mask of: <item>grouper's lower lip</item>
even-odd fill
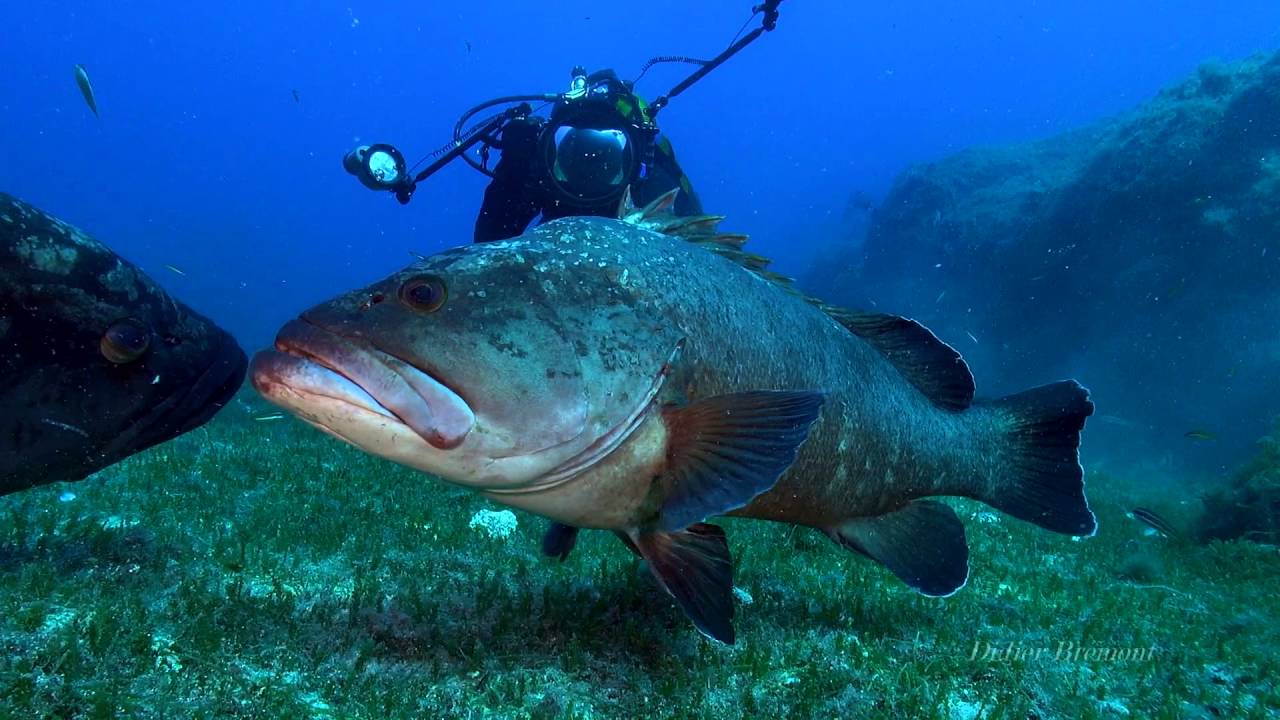
[[[252,384],[269,400],[281,400],[283,388],[303,403],[322,404],[341,403],[364,411],[372,419],[379,417],[398,420],[437,449],[451,449],[461,444],[476,422],[473,412],[461,397],[433,377],[406,362],[373,348],[365,347],[304,321],[296,320],[285,325],[279,332],[274,349],[260,352],[254,357],[251,373]],[[287,407],[306,415],[306,408]]]

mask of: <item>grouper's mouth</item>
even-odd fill
[[[255,355],[250,372],[253,385],[265,397],[324,429],[348,440],[340,429],[328,425],[323,418],[339,410],[343,415],[359,417],[367,422],[403,424],[431,446],[445,451],[460,445],[475,425],[475,413],[455,391],[417,365],[366,344],[358,343],[301,319],[289,322],[278,333],[274,348]]]

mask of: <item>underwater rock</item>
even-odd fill
[[[813,292],[846,304],[891,307],[928,325],[942,337],[961,338],[958,347],[979,376],[1000,378],[985,394],[999,393],[1048,376],[1081,376],[1115,424],[1099,433],[1130,453],[1140,437],[1152,455],[1171,452],[1170,467],[1199,462],[1202,469],[1234,465],[1280,407],[1280,241],[1280,61],[1280,54],[1229,65],[1210,64],[1135,110],[1081,129],[1031,143],[970,150],[904,171],[872,216],[865,243],[811,284]],[[1215,441],[1192,443],[1183,436],[1192,428],[1217,429]]]

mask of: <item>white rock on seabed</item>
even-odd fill
[[[517,520],[515,514],[508,510],[493,511],[489,510],[480,510],[470,519],[469,528],[475,530],[477,529],[485,533],[491,538],[504,539],[510,536],[517,529]]]

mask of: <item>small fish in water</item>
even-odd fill
[[[1182,535],[1162,516],[1148,509],[1141,507],[1134,507],[1131,511],[1131,516],[1136,520],[1146,525],[1150,528],[1171,539],[1176,539]]]
[[[428,259],[425,255],[409,249],[408,253],[413,257],[419,260],[426,260]]]
[[[274,421],[283,419],[286,417],[284,414],[276,413],[274,414],[270,414],[257,416],[253,419],[256,421]]]
[[[1089,537],[1097,526],[1086,500],[1078,452],[1081,430],[1094,408],[1086,390],[1072,380],[1052,383],[1000,399],[974,400],[974,379],[959,354],[918,323],[899,316],[831,307],[806,298],[739,249],[741,238],[716,233],[717,218],[675,218],[673,192],[638,210],[625,198],[618,218],[562,217],[502,243],[457,247],[308,310],[280,329],[273,348],[255,355],[251,382],[267,400],[365,451],[435,475],[506,505],[546,516],[554,521],[542,544],[546,556],[568,556],[580,528],[610,529],[633,551],[703,633],[726,644],[734,642],[733,564],[724,530],[706,519],[727,515],[811,526],[850,551],[878,562],[914,589],[929,596],[950,596],[968,580],[969,551],[961,518],[936,496],[967,496],[1053,532]],[[767,307],[777,323],[760,324],[760,309]]]
[[[73,492],[67,491],[62,493],[59,497],[59,501],[65,503],[74,501],[78,496]]]
[[[1204,430],[1193,430],[1185,433],[1185,437],[1197,441],[1211,441],[1216,440],[1216,436],[1214,433]]]
[[[300,103],[300,95],[298,89],[293,89],[292,92],[293,99],[295,100],[295,103]]]
[[[97,118],[99,115],[95,97],[93,89],[84,66],[80,64],[75,64],[75,80],[84,99],[88,106]]]
[[[469,53],[472,51],[472,45],[470,41],[464,41],[464,44],[466,52]]]
[[[232,337],[208,320],[168,295],[141,271],[81,231],[13,197],[0,193],[0,348],[0,447],[0,495],[53,482],[78,480],[139,451],[200,426],[217,412],[241,385],[248,359]]]
[[[187,273],[181,269],[171,264],[166,264],[162,267],[180,276],[186,276]]]
[[[979,342],[975,335],[972,332],[966,331],[966,334],[976,346]]]

